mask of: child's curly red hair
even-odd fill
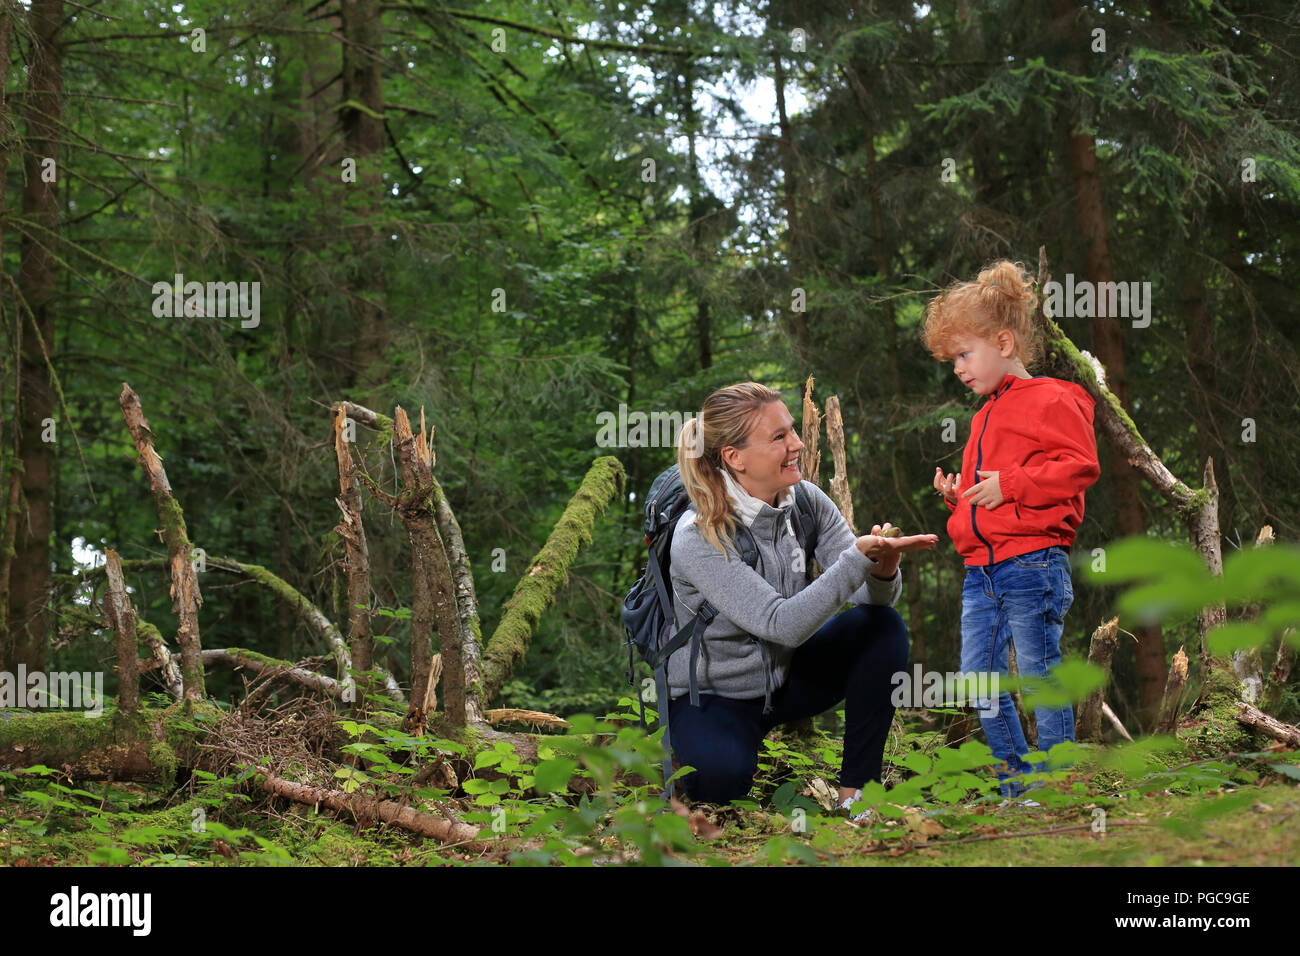
[[[1002,259],[982,269],[976,280],[954,283],[927,304],[922,335],[923,343],[935,358],[946,361],[952,357],[952,340],[959,335],[974,335],[992,342],[1003,328],[1011,331],[1015,337],[1017,357],[1027,366],[1038,360],[1043,350],[1041,331],[1033,318],[1038,299],[1033,289],[1034,282],[1021,263]]]

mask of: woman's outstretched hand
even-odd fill
[[[872,571],[877,577],[892,578],[898,567],[902,553],[930,549],[938,543],[938,536],[934,533],[903,536],[900,529],[892,526],[888,521],[882,525],[873,525],[871,533],[859,537],[855,543],[862,553],[877,562],[877,567]]]

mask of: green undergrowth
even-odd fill
[[[575,715],[569,734],[541,737],[536,760],[522,760],[512,743],[410,737],[380,718],[369,723],[338,717],[356,766],[339,765],[332,781],[301,779],[317,786],[399,800],[433,815],[444,810],[481,829],[474,846],[440,844],[394,827],[345,819],[326,809],[267,797],[252,765],[223,778],[197,770],[185,786],[78,783],[52,767],[0,772],[0,865],[338,866],[683,864],[688,865],[1267,865],[1300,864],[1300,756],[1262,745],[1210,757],[1174,738],[1145,738],[1124,747],[1059,746],[1049,755],[1031,755],[1044,769],[1027,778],[1036,807],[1002,800],[989,748],[975,739],[948,746],[942,732],[897,720],[887,745],[884,784],[868,784],[856,809],[873,808],[877,820],[860,826],[832,813],[842,743],[822,729],[796,735],[779,729],[764,741],[752,793],[727,807],[670,807],[660,799],[658,734],[645,734],[626,700],[603,718]],[[411,774],[439,759],[457,769],[457,787],[411,786]]]

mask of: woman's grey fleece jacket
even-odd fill
[[[692,619],[705,598],[719,612],[705,631],[697,663],[697,685],[700,692],[742,699],[760,698],[784,685],[794,651],[847,603],[892,606],[901,594],[901,575],[896,571],[892,579],[881,580],[870,573],[877,563],[857,549],[855,536],[832,500],[814,482],[801,481],[819,525],[815,557],[825,570],[816,580],[806,584],[805,571],[795,571],[798,543],[790,517],[796,504],[792,485],[778,500],[778,508],[749,495],[725,469],[721,470],[735,515],[749,527],[758,549],[758,570],[748,568],[728,541],[726,557],[702,536],[693,506],[681,515],[671,543],[671,580],[677,629]],[[669,658],[667,676],[672,698],[688,692],[689,651],[685,647]]]

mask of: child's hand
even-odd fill
[[[978,475],[984,479],[973,486],[962,494],[962,498],[968,498],[972,504],[981,505],[990,510],[994,509],[1005,501],[1001,491],[998,471],[979,471]]]
[[[949,503],[955,507],[959,503],[958,490],[960,486],[961,478],[960,471],[955,475],[944,475],[941,468],[937,467],[934,479],[934,488],[941,493]]]

